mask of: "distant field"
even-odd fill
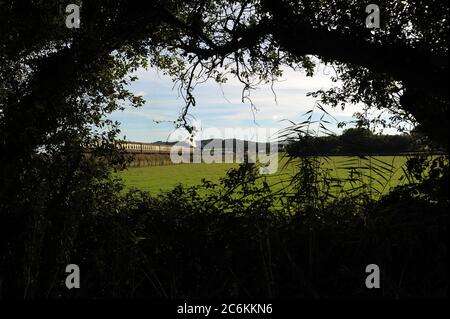
[[[227,171],[238,166],[238,164],[202,164],[186,164],[163,166],[156,166],[137,168],[131,168],[119,173],[123,180],[127,189],[135,188],[157,194],[171,189],[178,184],[186,186],[193,186],[201,183],[202,178],[215,182],[218,182],[220,178],[225,177]],[[407,160],[407,156],[376,156],[371,158],[370,162],[367,160],[362,160],[356,157],[338,156],[328,157],[327,161],[323,160],[321,164],[323,168],[327,170],[330,176],[338,178],[348,178],[353,168],[362,166],[373,167],[373,170],[363,169],[356,172],[363,172],[382,182],[380,183],[374,183],[375,187],[384,193],[401,182],[399,179],[403,173],[401,168]],[[285,161],[281,159],[277,173],[268,176],[269,185],[275,185],[274,189],[285,188],[290,177],[297,171],[295,163],[285,165]],[[346,188],[351,186],[343,184]]]

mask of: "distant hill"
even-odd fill
[[[238,139],[207,139],[205,140],[196,141],[196,146],[202,149],[208,145],[213,145],[226,151],[232,151],[236,152],[250,150],[255,150],[259,152],[273,150],[271,151],[276,151],[279,147],[279,145],[272,143],[267,143],[250,141]]]
[[[195,145],[201,149],[202,149],[208,145],[212,146],[213,144],[218,149],[222,149],[226,151],[244,151],[249,149],[251,150],[255,149],[258,151],[269,150],[270,148],[274,151],[284,146],[283,144],[277,145],[273,143],[266,143],[250,141],[238,139],[206,139],[204,140],[199,140],[195,141]],[[166,142],[158,141],[150,144],[159,145],[171,145],[180,144],[187,147],[191,145],[186,142]]]

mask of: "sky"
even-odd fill
[[[262,141],[274,139],[273,131],[278,131],[291,125],[284,118],[298,123],[306,119],[301,115],[313,108],[316,102],[314,98],[306,96],[308,92],[329,88],[337,84],[331,81],[332,69],[326,66],[318,65],[314,77],[307,77],[303,72],[285,69],[281,78],[273,85],[276,95],[276,99],[269,85],[262,85],[251,92],[252,101],[258,111],[253,113],[250,103],[241,101],[241,94],[243,86],[237,79],[231,79],[221,86],[212,80],[198,85],[193,92],[196,100],[196,106],[191,108],[189,113],[193,116],[196,126],[201,129],[196,139],[207,138],[238,138]],[[131,84],[129,89],[136,95],[142,96],[146,101],[145,105],[139,108],[128,107],[123,111],[116,111],[108,117],[121,123],[121,137],[131,141],[146,142],[182,140],[187,134],[180,130],[174,131],[174,122],[178,117],[184,104],[183,100],[170,77],[164,75],[158,70],[152,68],[138,70],[136,74],[140,79]],[[351,121],[354,113],[362,110],[361,106],[353,105],[348,105],[345,110],[326,108],[338,121]],[[336,123],[326,126],[336,133],[340,133]],[[263,129],[271,133],[262,138]],[[254,132],[259,132],[259,137],[254,137]],[[390,131],[384,133],[395,133],[395,131]]]

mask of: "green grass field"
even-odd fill
[[[171,189],[178,184],[186,186],[193,186],[201,183],[202,178],[215,182],[218,182],[220,178],[225,177],[227,171],[238,166],[238,164],[186,164],[163,166],[156,166],[137,168],[130,168],[119,173],[127,189],[135,188],[157,194]],[[328,171],[329,176],[344,179],[350,177],[350,171],[356,167],[368,166],[373,169],[358,169],[357,171],[373,177],[374,185],[381,192],[386,193],[391,188],[401,183],[400,178],[403,174],[401,167],[405,164],[407,157],[403,156],[379,156],[371,157],[370,161],[361,159],[354,157],[334,156],[321,161],[322,168]],[[286,187],[290,177],[297,171],[295,163],[286,164],[286,159],[280,159],[278,170],[275,174],[267,175],[269,184],[275,189]],[[350,183],[346,182],[348,185],[343,184],[346,188],[350,187]]]

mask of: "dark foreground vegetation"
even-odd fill
[[[443,157],[432,161],[432,168],[425,177],[416,164],[410,171],[421,181],[397,189],[377,201],[371,199],[366,188],[356,189],[340,196],[323,193],[329,182],[312,175],[314,163],[309,157],[300,161],[301,170],[294,180],[296,193],[270,190],[266,184],[255,181],[264,177],[258,175],[256,166],[244,164],[229,173],[218,185],[205,181],[202,186],[185,189],[179,187],[158,197],[136,190],[120,196],[121,182],[112,178],[90,179],[87,184],[71,185],[72,191],[67,200],[56,202],[58,215],[50,221],[48,208],[36,201],[32,217],[17,214],[4,217],[1,224],[2,246],[3,298],[34,297],[58,298],[63,297],[115,298],[254,297],[322,298],[329,297],[446,297],[448,286],[448,200],[448,173]],[[82,270],[82,289],[68,290],[65,286],[65,265],[76,262]],[[382,289],[370,290],[365,287],[365,265],[377,263],[382,269]]]
[[[442,297],[448,294],[448,30],[447,0],[405,1],[379,0],[383,24],[378,30],[365,27],[366,3],[359,1],[252,0],[248,1],[178,0],[124,1],[72,1],[82,6],[80,29],[66,28],[65,1],[9,1],[0,2],[0,298],[59,298],[286,297],[290,298],[365,297]],[[194,87],[210,78],[222,84],[232,77],[242,82],[242,98],[255,110],[249,93],[261,83],[272,84],[287,67],[313,76],[318,63],[334,67],[334,78],[341,86],[310,93],[325,107],[344,107],[350,103],[361,104],[368,110],[385,111],[390,119],[380,124],[400,128],[403,122],[418,128],[427,139],[444,150],[442,158],[419,155],[411,160],[405,172],[410,183],[374,201],[370,186],[356,173],[352,190],[329,191],[340,182],[328,179],[313,156],[299,155],[298,171],[289,191],[274,192],[256,176],[253,165],[242,165],[217,186],[206,181],[201,188],[178,189],[157,197],[136,190],[123,194],[120,181],[112,179],[112,171],[126,167],[125,155],[115,147],[120,136],[118,124],[106,119],[112,111],[143,105],[144,100],[127,89],[137,69],[151,66],[174,78],[184,102],[176,126],[194,132],[188,110],[196,104]],[[68,290],[64,284],[67,264],[79,264],[81,271],[81,288]],[[374,263],[381,269],[381,289],[365,288],[365,266]],[[367,174],[383,179],[383,164]],[[98,145],[87,159],[83,152],[91,145]],[[300,139],[310,138],[308,129],[299,135]]]

